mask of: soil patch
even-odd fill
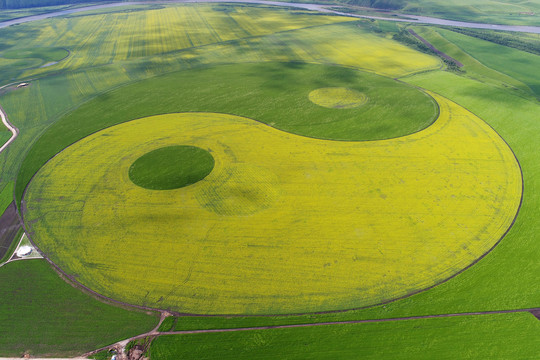
[[[17,214],[17,210],[14,201],[8,207],[4,213],[0,218],[0,258],[2,258],[7,252],[11,244],[15,238],[18,231],[21,225]]]

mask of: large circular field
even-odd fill
[[[461,107],[437,95],[430,96],[389,79],[345,69],[313,65],[259,64],[200,70],[132,85],[87,103],[50,130],[72,140],[109,125],[119,124],[89,135],[62,151],[39,170],[27,188],[23,203],[24,220],[32,238],[52,261],[82,284],[106,296],[129,303],[198,314],[282,314],[355,308],[384,302],[428,288],[463,270],[493,247],[509,228],[519,207],[522,185],[519,167],[510,149],[488,125]],[[177,185],[167,191],[153,188],[153,181],[169,184],[166,179],[152,180],[153,166],[159,174],[196,174],[178,177]],[[353,90],[322,90],[316,94],[351,94],[347,101],[325,101],[326,107],[309,100],[312,91],[329,88]],[[47,144],[45,135],[36,146],[51,157],[57,144]],[[408,127],[405,114],[419,104],[414,127]],[[389,138],[407,133],[411,135],[381,141],[331,141],[323,139],[366,139]],[[129,172],[137,164],[142,164],[143,184]],[[201,167],[182,164],[193,155],[201,158]],[[435,113],[434,100],[440,107],[439,119],[428,128]],[[400,92],[420,101],[403,104]],[[148,99],[138,95],[150,87],[156,91]],[[221,83],[215,74],[227,74],[231,82]],[[28,169],[40,162],[26,162]],[[390,117],[379,121],[383,112]],[[393,133],[388,128],[402,129]]]

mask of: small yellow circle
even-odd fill
[[[358,107],[364,104],[368,101],[368,97],[363,93],[352,89],[341,87],[330,87],[326,88],[321,88],[314,90],[309,93],[309,100],[315,104],[326,108],[343,109],[349,109]]]

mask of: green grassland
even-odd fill
[[[523,83],[527,84],[536,96],[540,96],[540,74],[537,69],[540,67],[540,56],[527,52],[504,46],[500,46],[491,42],[468,36],[447,30],[439,29],[438,31],[441,35],[486,66],[501,73],[505,74]]]
[[[0,130],[0,144],[4,144],[5,143],[11,138],[12,134],[10,131],[4,128],[5,129]]]
[[[3,189],[0,192],[0,214],[4,212],[5,210],[13,200],[13,194],[14,184],[13,182],[9,182],[9,183],[5,185]]]
[[[470,36],[486,40],[498,44],[521,50],[539,55],[540,53],[540,34],[515,32],[499,31],[493,31],[477,29],[453,28],[451,30]]]
[[[46,63],[59,61],[63,59],[70,54],[64,49],[60,48],[32,48],[22,49],[18,49],[3,51],[2,57],[9,59],[23,59],[32,58],[39,59]]]
[[[0,56],[0,63],[4,62],[5,66],[0,66],[0,75],[3,80],[4,78],[4,83],[14,80],[21,74],[22,69],[41,68],[46,68],[57,63],[68,56],[69,52],[65,49],[51,47],[53,48],[23,48],[9,49],[2,52]]]
[[[313,359],[493,359],[533,359],[540,349],[540,343],[536,338],[540,325],[537,319],[527,313],[518,314],[505,314],[412,320],[393,322],[330,325],[309,327],[218,333],[161,336],[153,342],[150,350],[151,358],[163,360],[174,359]]]
[[[540,4],[538,1],[516,1],[508,0],[504,1],[484,0],[476,0],[472,1],[462,0],[447,1],[439,0],[410,0],[405,2],[401,2],[402,6],[399,12],[457,20],[484,23],[532,25],[537,25],[539,20]]]
[[[45,260],[26,260],[10,263],[0,268],[0,296],[2,303],[0,310],[0,347],[2,356],[20,357],[25,351],[33,355],[42,355],[53,356],[57,355],[74,356],[150,330],[157,324],[156,316],[134,311],[130,311],[105,304],[98,301],[74,288],[59,278]]]
[[[413,26],[414,31],[435,46],[439,50],[455,59],[458,59],[464,66],[463,68],[464,72],[462,76],[470,77],[476,80],[505,88],[514,89],[525,96],[529,96],[533,95],[530,88],[523,82],[517,79],[495,69],[487,66],[482,62],[464,50],[455,43],[449,40],[443,35],[449,33],[449,31],[434,27],[422,26]]]
[[[321,2],[328,4],[336,4],[335,8],[340,11],[373,16],[388,16],[388,14],[381,13],[380,9],[391,12],[392,16],[400,16],[404,14],[412,14],[461,21],[481,23],[521,25],[537,25],[539,20],[540,3],[536,0],[530,1],[520,1],[508,0],[504,1],[488,0],[475,0],[471,1],[463,0],[450,1],[434,0],[332,0]],[[310,2],[308,1],[298,0],[293,2]],[[317,3],[321,1],[312,1]]]
[[[164,320],[160,325],[158,331],[162,332],[173,331],[177,318],[173,316],[169,316],[164,319]]]

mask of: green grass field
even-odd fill
[[[508,314],[446,318],[358,324],[331,325],[297,328],[218,333],[161,336],[152,343],[150,353],[152,359],[249,359],[350,359],[354,358],[369,359],[523,359],[533,359],[540,349],[540,344],[536,335],[540,328],[538,320],[528,313]]]
[[[523,82],[514,77],[505,74],[498,69],[487,66],[479,59],[470,54],[461,47],[459,43],[449,40],[444,36],[452,32],[440,28],[424,26],[416,26],[412,29],[428,41],[441,51],[460,61],[464,65],[463,70],[466,72],[461,76],[469,77],[482,82],[505,88],[516,89],[517,92],[521,92],[525,96],[530,96],[532,91],[525,82]]]
[[[448,1],[436,0],[427,1],[421,0],[411,0],[399,11],[405,13],[409,13],[455,20],[484,23],[503,24],[532,25],[537,25],[539,19],[538,14],[540,10],[540,4],[536,1],[516,1],[508,0],[504,1],[484,0],[467,1],[463,0]]]
[[[13,200],[13,196],[14,184],[13,182],[9,182],[11,183],[6,184],[2,190],[0,192],[0,214],[4,212],[5,210]]]
[[[177,111],[216,111],[251,117],[282,130],[312,137],[353,140],[369,140],[394,137],[420,130],[431,124],[436,112],[430,97],[412,87],[389,79],[394,78],[438,93],[464,106],[492,126],[508,143],[520,161],[525,187],[522,208],[511,231],[490,254],[466,271],[433,289],[381,306],[341,313],[264,317],[183,317],[167,319],[161,329],[210,329],[383,318],[537,307],[536,275],[540,269],[537,260],[540,255],[537,190],[540,185],[536,155],[538,101],[538,56],[442,29],[415,26],[418,33],[466,66],[458,75],[441,70],[441,61],[391,41],[392,32],[400,31],[394,23],[361,21],[258,6],[202,4],[128,7],[42,21],[0,30],[0,85],[35,77],[30,87],[2,94],[0,101],[11,120],[21,130],[19,138],[0,157],[0,184],[4,186],[15,181],[19,200],[28,181],[44,163],[62,149],[92,132],[135,118]],[[528,313],[240,332],[160,337],[152,346],[152,359],[185,358],[352,358],[516,358],[535,358],[538,351],[538,321]],[[153,317],[104,305],[79,292],[59,279],[44,261],[32,260],[7,265],[0,269],[0,283],[10,285],[0,290],[0,300],[8,298],[10,313],[0,311],[0,318],[11,335],[0,339],[0,355],[19,356],[28,349],[33,354],[74,355],[149,329],[157,320]],[[537,23],[536,3],[510,4],[481,1],[473,5],[464,2],[423,4],[411,2],[407,10],[442,17],[476,21]],[[311,90],[343,87],[354,101],[336,102],[331,93],[320,92],[326,101],[308,98]],[[69,311],[42,312],[50,303],[66,305]],[[13,281],[22,275],[34,280],[24,285]],[[12,317],[12,311],[33,313],[32,317]],[[320,121],[332,113],[340,113],[330,122]],[[55,65],[39,67],[62,59],[69,50],[70,56]],[[27,328],[37,329],[29,336],[21,336]],[[37,46],[47,51],[24,52]]]
[[[540,65],[540,57],[534,54],[508,47],[497,45],[491,42],[467,36],[454,32],[442,29],[437,31],[444,37],[474,58],[486,66],[501,73],[511,77],[529,86],[529,87],[538,98],[540,95],[540,75],[537,70]]]
[[[81,292],[65,282],[52,270],[45,260],[25,260],[7,264],[0,269],[0,296],[2,303],[0,310],[0,330],[3,335],[0,338],[1,355],[19,357],[25,352],[35,355],[56,356],[54,355],[74,356],[114,342],[152,329],[157,323],[156,316],[127,310],[104,304]]]
[[[45,63],[59,61],[70,55],[65,49],[59,48],[27,48],[25,49],[9,50],[2,52],[2,57],[9,59],[20,59],[33,58],[40,59]]]
[[[173,316],[168,316],[168,317],[164,319],[158,330],[161,332],[174,331],[175,323],[176,325],[177,318]]]
[[[157,149],[143,155],[132,164],[129,170],[129,177],[131,181],[137,185],[147,189],[156,190],[169,190],[184,187],[195,183],[203,179],[211,172],[214,167],[214,160],[212,156],[209,152],[199,148],[191,146],[180,146],[176,145]]]

